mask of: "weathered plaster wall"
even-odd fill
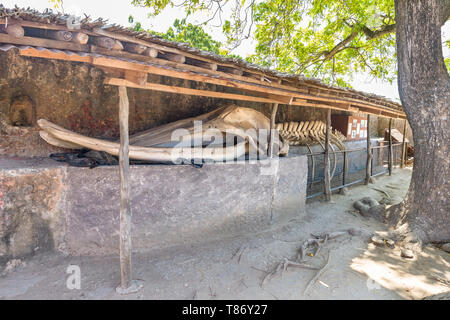
[[[16,167],[5,164],[4,158],[0,163],[0,263],[6,259],[14,257],[25,257],[35,253],[52,249],[63,242],[65,229],[64,216],[65,212],[61,209],[64,201],[64,191],[63,180],[64,170],[55,166],[36,168],[32,168],[32,162],[23,163]]]
[[[200,169],[185,165],[175,166],[159,165],[131,167],[131,196],[133,247],[136,252],[190,243],[196,243],[256,233],[281,225],[294,217],[301,218],[304,213],[307,171],[306,157],[299,156],[270,162],[215,164],[209,164]],[[0,160],[0,263],[6,259],[24,257],[38,251],[55,249],[74,255],[104,255],[118,252],[119,218],[119,176],[117,167],[76,168],[53,162],[35,164],[27,160]]]

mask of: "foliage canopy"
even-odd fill
[[[347,87],[354,74],[360,72],[369,74],[374,78],[392,82],[396,77],[395,17],[394,0],[208,0],[132,0],[132,4],[149,8],[151,16],[156,16],[169,7],[182,7],[186,14],[186,18],[175,21],[174,26],[165,33],[151,32],[169,40],[188,43],[194,47],[226,56],[244,40],[253,37],[256,41],[255,54],[247,57],[248,61],[284,72],[297,73],[307,76],[320,78],[326,82]],[[220,20],[223,32],[227,38],[225,48],[204,31],[200,25],[194,25],[185,21],[188,17],[197,12],[208,12],[209,18],[203,25],[215,20]],[[448,70],[450,70],[450,56],[445,59]],[[133,27],[142,30],[140,22]],[[450,50],[450,41],[446,41],[446,45]],[[61,0],[50,0],[56,2]]]
[[[182,3],[187,15],[203,10],[209,10],[214,15],[219,15],[225,11],[226,4],[232,6],[230,15],[222,24],[223,30],[228,39],[228,45],[233,47],[252,34],[257,42],[255,54],[247,58],[252,62],[286,72],[297,73],[319,78],[338,85],[348,85],[348,81],[355,72],[367,72],[375,78],[391,81],[396,77],[395,32],[395,19],[394,0],[266,0],[262,1],[250,0],[187,0]],[[133,4],[149,7],[152,15],[157,15],[167,7],[178,5],[174,0],[133,0]]]

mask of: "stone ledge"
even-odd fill
[[[200,169],[189,166],[152,165],[131,167],[131,189],[133,251],[143,251],[191,243],[198,243],[261,232],[280,225],[304,213],[307,170],[306,156],[285,158],[271,162],[257,161],[251,164],[243,162],[228,164],[206,164]],[[71,255],[102,255],[118,253],[119,233],[119,176],[117,167],[100,167],[93,169],[68,167],[55,162],[48,165],[29,166],[30,161],[8,166],[0,165],[0,181],[9,181],[15,185],[13,189],[4,187],[5,183],[0,184],[3,194],[0,215],[8,220],[20,209],[22,218],[14,225],[20,225],[25,217],[38,216],[47,228],[36,229],[48,234],[45,248],[63,248]],[[21,253],[8,249],[12,243],[1,243],[7,250],[2,255],[17,258],[31,253],[41,244],[31,241],[24,241],[30,245]],[[13,233],[11,225],[5,224],[0,231],[0,238]],[[19,203],[12,198],[13,194],[28,197]],[[22,235],[31,239],[37,239],[32,231]]]

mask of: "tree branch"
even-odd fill
[[[364,25],[361,27],[363,31],[367,38],[368,39],[373,39],[378,38],[386,34],[387,34],[395,32],[396,28],[396,25],[394,24],[387,24],[389,25],[385,25],[379,29],[374,31],[370,29],[366,26]]]
[[[339,43],[331,50],[329,51],[325,51],[322,53],[324,56],[323,61],[327,60],[331,58],[339,52],[358,35],[358,31],[353,30],[352,33]]]

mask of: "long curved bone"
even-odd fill
[[[268,118],[256,110],[234,106],[220,108],[200,116],[177,121],[135,135],[130,138],[130,159],[160,162],[174,162],[180,159],[190,160],[199,159],[214,161],[225,161],[238,158],[253,150],[263,155],[267,154],[268,144],[267,138],[270,130],[270,123]],[[62,128],[46,120],[40,119],[38,123],[42,130],[39,135],[50,144],[60,147],[73,149],[88,148],[94,150],[106,152],[117,156],[119,152],[119,143],[87,137]],[[280,150],[279,154],[287,154],[288,146],[279,135],[275,135],[274,144],[278,144]],[[265,136],[260,136],[261,130],[267,130]],[[200,131],[195,121],[201,121]]]
[[[245,141],[234,146],[228,147],[223,147],[189,148],[185,147],[177,148],[162,148],[131,146],[129,148],[129,157],[132,159],[159,162],[175,162],[180,159],[192,160],[197,159],[201,159],[215,161],[232,160],[245,154],[246,148]],[[40,133],[41,137],[49,143],[55,145],[64,147],[69,142],[70,144],[98,151],[103,151],[118,157],[120,144],[116,142],[112,142],[99,139],[86,137],[70,131],[56,125],[48,121],[42,119],[38,121],[39,126],[45,131]]]

